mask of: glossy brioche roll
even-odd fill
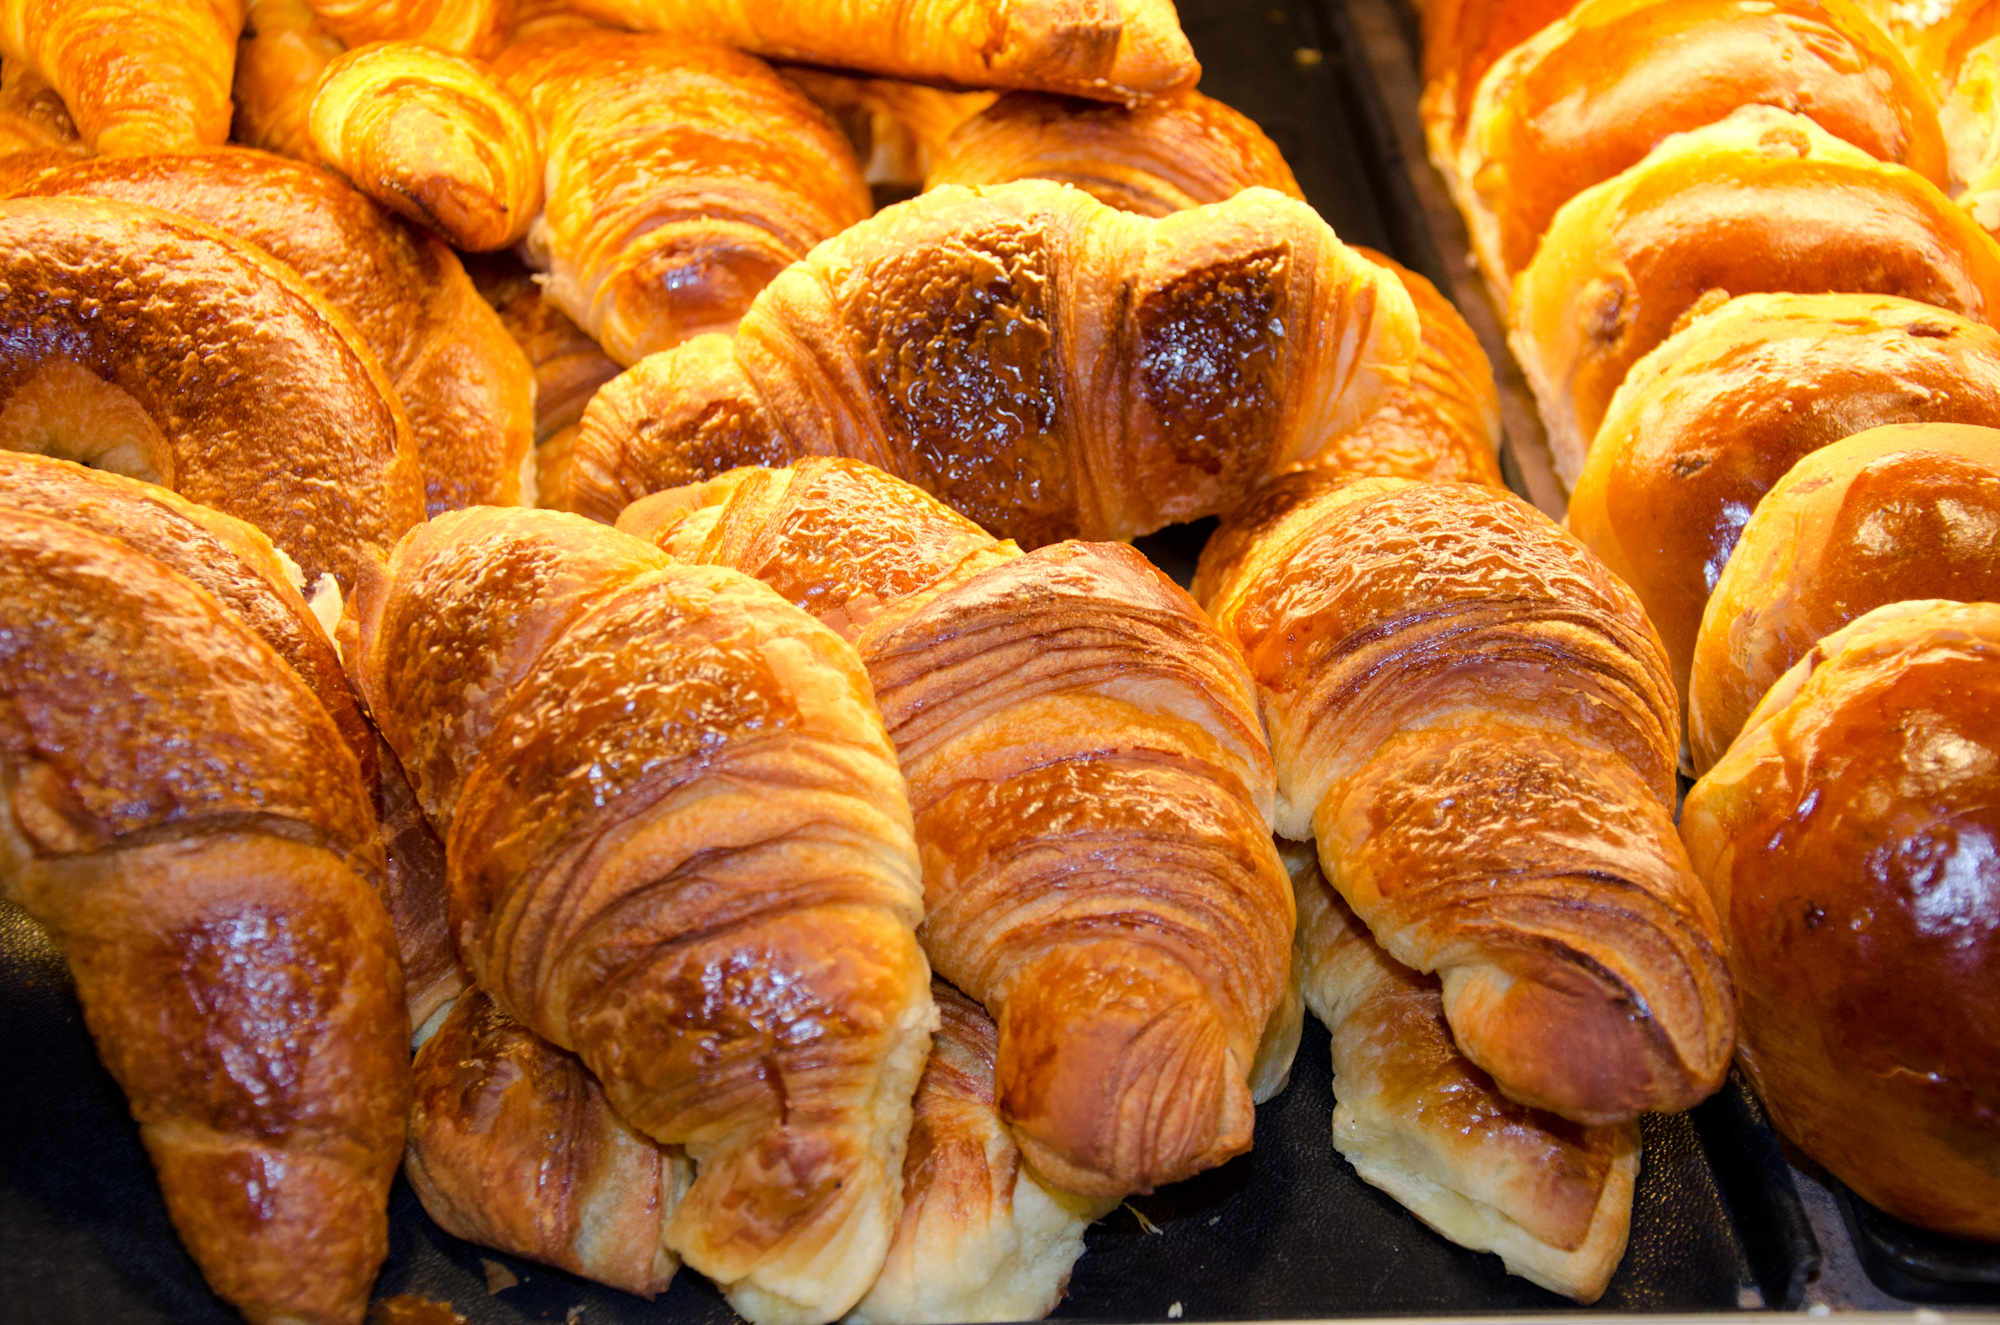
[[[1482,486],[1296,475],[1280,479],[1229,519],[1205,550],[1195,588],[1255,677],[1278,772],[1277,831],[1292,839],[1314,836],[1326,874],[1394,959],[1441,977],[1445,1012],[1458,1045],[1512,1100],[1594,1126],[1627,1122],[1643,1110],[1687,1108],[1720,1085],[1734,1036],[1730,982],[1713,913],[1672,830],[1676,709],[1663,653],[1635,597],[1583,547],[1518,498]]]
[[[919,191],[953,131],[996,99],[991,91],[959,92],[892,79],[861,77],[808,66],[783,66],[779,70],[835,122],[849,141],[870,187]]]
[[[1542,29],[1566,16],[1576,6],[1576,0],[1429,0],[1421,15],[1421,73],[1425,86],[1419,109],[1432,159],[1457,191],[1455,166],[1478,89],[1491,67]]]
[[[1985,325],[1909,300],[1854,295],[1757,295],[1737,299],[1696,320],[1637,365],[1615,402],[1571,497],[1567,526],[1636,591],[1666,646],[1676,685],[1684,691],[1705,605],[1751,513],[1772,485],[1806,455],[1855,432],[1895,422],[1951,422],[2000,427],[2000,333]]]
[[[309,109],[323,69],[347,47],[321,25],[306,0],[249,0],[247,19],[237,49],[233,88],[234,114],[230,136],[239,143],[309,161],[314,155],[308,124]]]
[[[82,136],[94,151],[108,155],[179,150],[222,143],[229,135],[231,75],[238,35],[244,23],[244,0],[7,0],[0,4],[0,55],[26,64],[58,93]]]
[[[1588,1128],[1510,1101],[1458,1049],[1446,1024],[1438,980],[1403,967],[1382,951],[1348,905],[1323,877],[1308,847],[1289,853],[1299,912],[1295,959],[1306,1003],[1332,1033],[1335,1146],[1363,1179],[1392,1195],[1432,1228],[1459,1245],[1500,1254],[1509,1271],[1587,1305],[1601,1296],[1626,1247],[1640,1150],[1636,1124]]]
[[[937,188],[849,230],[782,275],[754,304],[733,342],[704,341],[642,364],[606,386],[587,409],[576,447],[574,487],[556,501],[604,520],[641,495],[709,477],[735,466],[832,453],[866,461],[913,483],[997,534],[1033,547],[1071,537],[1124,539],[1229,507],[1270,471],[1311,454],[1357,423],[1408,376],[1419,335],[1413,306],[1398,280],[1345,247],[1307,205],[1263,189],[1157,220],[1118,213],[1075,189],[1033,179],[987,189]]]
[[[1681,824],[1693,860],[1723,917],[1739,982],[1743,1030],[1738,1059],[1779,1131],[1871,1203],[1902,1219],[1954,1236],[2000,1242],[2000,887],[1994,710],[2000,699],[2000,604],[1917,602],[1879,607],[1821,642],[1766,694],[1733,747],[1688,794]]]
[[[1948,185],[1945,145],[1929,93],[1891,41],[1847,0],[1590,0],[1498,61],[1479,88],[1457,170],[1469,186],[1468,224],[1482,263],[1502,291],[1527,264],[1562,203],[1642,160],[1666,136],[1718,122],[1739,107],[1760,104],[1796,111],[1872,157],[1908,166],[1942,189]]]
[[[37,177],[18,192],[39,195],[83,195],[152,205],[206,222],[277,257],[353,324],[379,360],[408,415],[431,514],[475,504],[518,505],[531,438],[535,383],[521,353],[446,246],[393,220],[325,170],[259,153],[220,151],[90,161]]]
[[[1120,1196],[1187,1177],[1249,1148],[1254,1084],[1274,1089],[1284,1072],[1259,1073],[1267,1026],[1281,1016],[1292,906],[1267,830],[1271,771],[1240,663],[1184,594],[1128,547],[1066,543],[1024,555],[915,489],[856,461],[816,457],[787,470],[740,470],[698,489],[662,494],[629,510],[620,522],[682,561],[726,564],[755,575],[856,642],[910,785],[928,914],[920,934],[937,972],[986,1006],[998,1024],[997,1105],[1028,1162],[1055,1187],[1091,1196]]]
[[[1877,161],[1798,116],[1761,106],[1740,110],[1718,125],[1672,137],[1640,165],[1566,203],[1514,290],[1512,344],[1538,399],[1562,478],[1573,483],[1618,385],[1640,357],[1667,338],[1691,308],[1710,306],[1730,296],[1766,291],[1872,293],[1915,299],[1986,322],[2000,305],[2000,249],[1938,189],[1906,167]]]
[[[477,61],[411,41],[384,41],[351,50],[330,61],[322,71],[307,112],[307,128],[315,153],[382,205],[437,232],[457,247],[474,251],[499,249],[520,241],[542,207],[543,155],[535,126],[524,106]]]
[[[1037,177],[1076,186],[1109,206],[1140,215],[1158,217],[1203,204],[1224,201],[1247,187],[1267,187],[1303,201],[1303,194],[1275,144],[1246,116],[1191,89],[1129,108],[1032,93],[1010,93],[959,126],[930,172],[926,187],[953,184],[979,186]]]
[[[0,758],[0,889],[53,932],[68,961],[92,1036],[136,1117],[175,1228],[212,1287],[254,1322],[310,1320],[358,1325],[387,1245],[386,1203],[408,1108],[407,1027],[391,922],[371,889],[383,870],[367,788],[339,729],[293,670],[214,596],[126,544],[13,506],[0,510]]]
[[[537,27],[503,52],[493,66],[498,83],[529,108],[547,153],[545,209],[526,239],[532,264],[547,272],[546,294],[620,362],[628,365],[704,332],[729,332],[770,279],[822,241],[868,216],[872,203],[851,149],[826,115],[761,61],[702,41],[558,24]]]
[[[936,1018],[914,929],[923,904],[905,788],[852,647],[754,581],[722,568],[678,566],[638,540],[558,513],[482,508],[441,516],[412,533],[353,599],[344,655],[383,733],[410,770],[425,809],[446,833],[455,935],[470,972],[501,1009],[593,1070],[616,1112],[657,1142],[684,1145],[697,1174],[664,1233],[667,1247],[714,1280],[753,1323],[828,1321],[853,1306],[874,1279],[895,1228],[910,1104]]]
[[[834,13],[804,0],[572,0],[576,9],[618,26],[698,38],[770,58],[859,71],[918,82],[972,88],[1020,88],[1132,103],[1195,84],[1200,72],[1170,0],[1112,0],[1087,6],[1052,0],[924,0],[915,4],[861,0]]]
[[[255,525],[297,562],[312,585],[325,573],[347,586],[366,550],[385,548],[423,516],[422,481],[406,417],[377,361],[353,327],[276,259],[193,220],[129,203],[62,197],[0,200],[0,255],[6,262],[0,316],[0,449],[39,452],[148,480]]]
[[[557,1049],[499,1010],[482,990],[468,989],[417,1054],[406,1173],[428,1215],[453,1236],[536,1261],[648,1298],[666,1290],[680,1264],[663,1237],[694,1174],[680,1147],[663,1147],[626,1124],[608,1104],[601,1086],[575,1055]]]

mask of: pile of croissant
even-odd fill
[[[1424,126],[1539,405],[1569,498],[1567,527],[1633,588],[1660,632],[1685,711],[1681,766],[1693,777],[1679,826],[1726,930],[1742,1003],[1740,1063],[1782,1134],[1866,1200],[1916,1225],[1984,1243],[2000,1241],[2000,750],[1991,714],[2000,660],[2000,219],[1993,200],[2000,149],[2000,6],[1979,0],[1917,5],[1868,0],[1428,0]]]
[[[759,1325],[1045,1315],[1060,1299],[1086,1225],[1129,1195],[1212,1168],[1252,1145],[1256,1105],[1283,1087],[1309,1006],[1333,1034],[1336,1148],[1369,1180],[1449,1237],[1578,1300],[1594,1300],[1623,1256],[1638,1165],[1637,1116],[1688,1107],[1718,1087],[1737,1047],[1730,897],[1712,867],[1736,829],[1676,830],[1677,649],[1637,574],[1503,491],[1493,377],[1466,323],[1422,277],[1342,244],[1250,121],[1193,91],[1197,68],[1169,4],[909,6],[628,0],[0,0],[0,888],[53,933],[74,972],[91,1036],[126,1092],[177,1230],[217,1293],[257,1322],[360,1320],[387,1246],[388,1185],[399,1168],[448,1232],[638,1293],[658,1293],[683,1263]],[[1127,544],[1170,523],[1221,515],[1188,595]],[[1941,314],[1910,333],[1968,362],[1982,343]],[[1978,661],[1986,618],[1955,609],[1958,654]],[[1981,875],[1952,950],[1978,956]],[[1770,695],[1828,693],[1846,658]]]

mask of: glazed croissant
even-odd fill
[[[667,1227],[665,1246],[723,1286],[733,1306],[757,1323],[829,1321],[857,1301],[875,1277],[895,1226],[910,1105],[935,1021],[926,964],[913,932],[923,905],[905,790],[858,659],[845,642],[746,577],[719,568],[678,566],[638,540],[553,512],[482,508],[440,516],[410,534],[350,602],[342,653],[448,848],[453,926],[464,961],[497,1006],[592,1069],[617,1113],[656,1141],[684,1145],[697,1174]]]
[[[518,504],[533,497],[521,484],[532,437],[534,384],[530,369],[502,323],[485,304],[452,253],[440,243],[392,220],[324,170],[258,153],[221,151],[91,161],[37,175],[12,191],[40,195],[85,195],[155,206],[205,222],[280,259],[355,326],[384,369],[406,411],[423,474],[429,514],[476,504]]]
[[[1428,1225],[1459,1245],[1500,1254],[1509,1271],[1586,1304],[1600,1297],[1625,1250],[1640,1153],[1637,1125],[1584,1127],[1510,1101],[1458,1050],[1447,1027],[1437,978],[1417,974],[1387,956],[1319,870],[1308,846],[1286,852],[1298,897],[1297,967],[1307,1004],[1331,1032],[1335,1099],[1333,1143],[1363,1179],[1391,1194]]]
[[[769,58],[860,71],[918,82],[973,88],[1023,88],[1132,103],[1193,85],[1200,73],[1170,0],[1113,0],[1084,9],[1024,0],[973,0],[969,3],[890,4],[883,0],[863,0],[833,13],[803,0],[572,0],[575,9],[616,25],[713,41]]]
[[[68,961],[92,1036],[136,1117],[175,1228],[212,1287],[253,1321],[358,1325],[387,1245],[386,1206],[409,1100],[406,1017],[391,920],[373,893],[383,866],[363,774],[335,721],[285,661],[209,592],[124,543],[11,504],[0,510],[0,704],[0,889],[53,932]]]
[[[238,34],[244,23],[244,0],[7,0],[0,4],[0,56],[25,63],[60,95],[84,140],[97,152],[113,155],[186,149],[221,144],[229,134],[231,78]]]
[[[1719,1086],[1733,1045],[1733,996],[1714,915],[1672,830],[1676,707],[1663,653],[1634,596],[1573,539],[1517,498],[1482,486],[1296,475],[1279,480],[1231,517],[1205,549],[1195,587],[1225,636],[1240,646],[1256,681],[1279,775],[1277,831],[1295,840],[1313,836],[1328,877],[1395,960],[1441,977],[1444,1007],[1458,1046],[1512,1099],[1592,1126],[1626,1122],[1645,1109],[1684,1109]]]
[[[603,387],[584,414],[569,488],[542,499],[605,520],[640,496],[746,465],[831,453],[868,461],[922,488],[997,534],[1033,547],[1070,537],[1123,539],[1229,507],[1269,471],[1306,458],[1352,427],[1408,377],[1419,334],[1413,304],[1394,276],[1346,249],[1308,206],[1263,189],[1157,220],[1120,214],[1076,190],[1033,179],[988,189],[938,188],[851,229],[788,270],[756,300],[734,340],[706,339],[647,361]]]
[[[1291,899],[1268,836],[1270,769],[1241,666],[1187,598],[1128,547],[1068,543],[1024,555],[913,488],[858,462],[817,457],[785,470],[747,469],[633,506],[620,523],[683,561],[722,564],[752,573],[856,643],[909,781],[926,896],[925,947],[937,972],[986,1006],[998,1022],[998,1107],[1030,1164],[1056,1187],[1093,1196],[1119,1196],[1189,1176],[1249,1147],[1253,1097],[1264,1030],[1280,1009],[1291,921]]]
[[[0,448],[49,454],[151,481],[255,525],[300,566],[312,586],[328,573],[346,588],[366,550],[383,549],[424,515],[422,479],[406,416],[377,360],[351,325],[275,259],[198,222],[146,207],[88,197],[0,199],[0,408]]]

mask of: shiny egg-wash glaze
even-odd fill
[[[406,1019],[391,920],[372,890],[383,872],[375,820],[358,765],[326,711],[279,656],[207,592],[129,547],[54,519],[10,509],[0,513],[0,791],[0,881],[7,895],[53,932],[69,964],[93,1041],[130,1102],[175,1228],[214,1289],[254,1321],[358,1325],[387,1245],[387,1192],[401,1150],[409,1093]]]
[[[682,561],[725,564],[755,575],[856,643],[909,782],[927,898],[922,940],[938,972],[985,1005],[998,1021],[997,1106],[1030,1163],[1057,1188],[1111,1198],[1187,1177],[1249,1148],[1254,1100],[1282,1081],[1297,1033],[1275,1035],[1283,1062],[1260,1061],[1268,1026],[1280,1013],[1293,906],[1269,839],[1270,767],[1241,665],[1187,597],[1129,548],[1070,542],[1024,555],[910,486],[850,459],[812,459],[786,470],[747,469],[633,505],[620,522]]]
[[[1822,642],[1766,695],[1733,747],[1686,797],[1681,830],[1728,930],[1740,983],[1743,1066],[1778,1129],[1869,1202],[1901,1218],[1959,1237],[2000,1242],[2000,980],[2000,754],[1993,717],[2000,709],[2000,605],[1915,602],[1878,608]]]
[[[822,246],[764,290],[731,340],[703,339],[644,362],[605,387],[584,414],[570,492],[555,495],[571,508],[607,521],[637,497],[749,464],[781,464],[811,454],[865,460],[914,484],[999,535],[1033,547],[1071,537],[1124,539],[1230,506],[1274,467],[1303,459],[1355,424],[1408,376],[1420,334],[1412,301],[1390,274],[1347,249],[1306,205],[1262,189],[1156,220],[1120,213],[1071,188],[1031,179],[984,189],[942,188],[887,210]]]
[[[0,200],[0,448],[54,454],[146,479],[255,525],[302,567],[310,585],[327,572],[349,588],[361,560],[386,548],[423,517],[422,477],[406,417],[380,365],[353,327],[278,261],[197,221],[129,203],[64,197]]]

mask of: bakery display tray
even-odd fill
[[[1258,1111],[1255,1151],[1196,1179],[1131,1201],[1093,1227],[1057,1318],[1121,1322],[1565,1312],[1573,1304],[1505,1273],[1498,1259],[1450,1245],[1357,1176],[1332,1148],[1328,1034],[1310,1017],[1289,1088]],[[209,1292],[175,1237],[121,1093],[96,1060],[63,965],[44,934],[18,910],[0,902],[0,1062],[11,1066],[0,1092],[0,1320],[60,1325],[231,1322],[241,1319]],[[1409,70],[1370,64],[1369,35],[1408,41],[1390,0],[1181,1],[1180,16],[1205,70],[1203,89],[1255,118],[1286,153],[1307,196],[1344,238],[1388,251],[1467,303],[1434,200],[1414,182],[1389,99],[1415,93]],[[1647,1118],[1629,1251],[1597,1310],[1689,1313],[1798,1305],[1819,1253],[1781,1155],[1751,1096],[1736,1084],[1691,1115]],[[651,1322],[704,1325],[736,1319],[716,1291],[691,1272],[653,1303],[453,1239],[436,1228],[400,1179],[391,1200],[391,1248],[377,1291],[445,1301],[474,1324]],[[1514,392],[1509,398],[1509,482],[1546,508],[1552,489]],[[1211,521],[1144,539],[1146,552],[1184,584]]]

